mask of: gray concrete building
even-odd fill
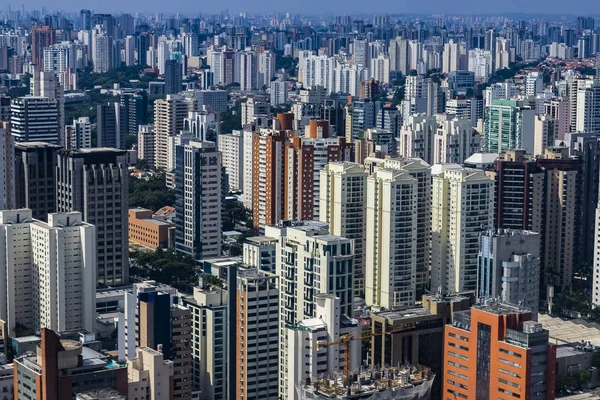
[[[128,176],[126,151],[112,148],[92,148],[73,151],[60,151],[58,155],[57,168],[57,208],[59,212],[78,211],[82,212],[84,221],[97,226],[97,285],[118,286],[128,283],[129,273],[128,250],[129,246],[128,231]]]

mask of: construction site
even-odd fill
[[[349,399],[372,400],[431,400],[431,390],[435,376],[428,367],[420,366],[403,366],[401,367],[363,371],[352,376],[351,382],[347,382],[344,375],[331,374],[331,376],[312,382],[304,382],[296,386],[297,396],[299,400]]]

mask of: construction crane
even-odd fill
[[[347,334],[340,336],[340,339],[336,341],[325,343],[317,343],[316,347],[317,349],[330,347],[336,345],[343,345],[345,354],[344,361],[344,374],[346,378],[346,386],[350,393],[350,358],[351,352],[350,348],[353,341],[359,341],[387,334],[392,334],[414,328],[415,324],[410,324],[410,325],[383,332],[373,332],[361,335],[362,336],[354,336],[351,334]]]

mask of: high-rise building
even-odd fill
[[[154,120],[155,150],[154,154],[155,160],[155,167],[161,169],[166,170],[168,166],[169,153],[168,148],[169,138],[177,135],[183,130],[184,124],[184,120],[188,115],[188,113],[196,109],[196,100],[186,99],[178,95],[167,95],[166,99],[159,99],[154,102]]]
[[[280,334],[279,339],[280,343],[287,343],[288,339],[286,326],[317,317],[315,296],[321,293],[329,293],[340,299],[340,315],[353,315],[353,300],[354,244],[352,240],[329,234],[328,224],[316,221],[293,223],[286,221],[278,226],[266,226],[265,236],[278,238],[277,253],[277,274],[280,278],[279,286],[280,308]],[[287,396],[288,380],[288,347],[282,346],[280,352],[279,396]],[[317,268],[317,265],[328,267]]]
[[[134,135],[138,135],[139,126],[142,125],[148,124],[148,99],[145,92],[139,93],[125,93],[121,95],[120,102],[123,107],[121,110],[124,114],[124,122],[126,134]]]
[[[91,12],[90,10],[82,9],[80,12],[80,30],[91,30]]]
[[[534,146],[531,154],[538,156],[542,156],[546,147],[553,146],[556,138],[556,130],[557,124],[555,120],[546,114],[543,114],[534,116]]]
[[[139,128],[137,148],[138,152],[138,159],[143,160],[147,162],[149,166],[153,168],[155,164],[155,140],[154,125],[140,125]]]
[[[318,219],[319,207],[319,192],[320,172],[329,162],[344,161],[350,161],[354,153],[353,144],[347,144],[344,137],[329,137],[329,122],[325,120],[311,120],[303,137],[291,137],[285,145],[284,168],[284,204],[283,211],[284,219],[291,220],[307,220]]]
[[[92,31],[92,57],[94,73],[103,73],[113,68],[114,57],[113,46],[113,37],[105,30],[100,26],[96,26]]]
[[[173,396],[173,378],[174,370],[173,361],[164,359],[164,354],[158,351],[148,347],[137,347],[135,358],[127,359],[128,373],[128,398],[132,399],[149,398],[155,400],[170,400]]]
[[[128,225],[128,180],[129,176],[126,151],[106,148],[93,148],[70,151],[60,151],[58,155],[56,183],[57,203],[57,211],[62,212],[78,211],[82,213],[84,221],[97,227],[97,285],[123,285],[129,282]]]
[[[405,120],[400,132],[398,143],[398,155],[403,157],[420,158],[432,166],[434,159],[434,141],[437,131],[438,125],[435,116],[426,116],[422,114],[411,115]]]
[[[33,75],[30,81],[30,95],[36,97],[43,97],[54,100],[56,101],[58,116],[58,123],[59,135],[64,134],[65,120],[65,102],[63,88],[57,75],[53,72],[40,72],[40,68],[34,67]],[[59,136],[59,140],[62,140],[62,136]],[[65,144],[61,142],[60,144]]]
[[[366,232],[365,291],[365,301],[368,306],[392,309],[397,307],[414,305],[416,299],[416,273],[417,215],[414,211],[419,201],[417,182],[408,172],[397,169],[378,168],[367,179]]]
[[[230,378],[228,365],[230,351],[235,351],[235,347],[228,346],[228,339],[229,330],[234,328],[228,324],[230,312],[234,312],[228,305],[228,290],[216,287],[203,285],[202,287],[195,287],[193,296],[183,298],[183,304],[191,310],[193,319],[192,332],[192,383],[195,391],[200,391],[202,400],[227,400],[227,388]]]
[[[477,287],[477,282],[479,234],[492,228],[494,211],[494,182],[485,175],[483,171],[469,168],[464,168],[454,164],[449,164],[443,167],[442,172],[433,177],[432,194],[431,233],[432,237],[431,268],[431,287],[444,293],[455,293],[467,291],[475,291]]]
[[[8,324],[7,328],[10,335],[18,336],[17,329],[22,326],[31,331],[38,331],[44,328],[60,331],[83,329],[95,332],[96,240],[96,231],[94,226],[83,222],[81,212],[48,214],[48,223],[33,219],[31,209],[0,211],[0,246],[6,250],[0,260],[0,318]]]
[[[504,160],[496,161],[495,171],[489,174],[495,178],[495,227],[533,231],[541,234],[541,274],[546,280],[541,288],[544,296],[546,285],[557,285],[561,290],[570,286],[573,273],[576,223],[579,161],[568,156],[568,149],[559,147],[546,148],[544,155],[534,160],[528,160],[523,151],[509,151],[504,156]]]
[[[543,328],[541,324],[533,321],[531,312],[517,306],[492,301],[482,305],[473,307],[469,310],[454,312],[452,324],[445,327],[444,348],[443,393],[444,399],[467,398],[505,398],[554,399],[555,381],[556,346],[549,344],[549,332]]]
[[[164,74],[165,84],[165,94],[175,94],[179,93],[182,89],[182,65],[175,59],[165,60],[165,70]]]
[[[451,114],[446,114],[446,118],[439,123],[434,140],[434,164],[463,164],[466,159],[480,150],[480,136],[472,126],[472,123],[466,118],[458,118]]]
[[[176,250],[199,260],[204,258],[217,257],[221,256],[222,245],[221,238],[222,170],[221,153],[217,151],[214,142],[192,141],[185,145],[177,146],[176,167]]]
[[[128,377],[126,364],[109,362],[106,357],[90,348],[84,349],[84,345],[79,341],[59,338],[58,334],[48,329],[42,329],[40,333],[41,341],[37,348],[36,354],[28,353],[14,360],[14,376],[21,379],[15,379],[15,399],[53,400],[75,398],[86,398],[78,396],[81,392],[110,389],[115,390],[124,398],[128,393]]]
[[[88,117],[81,117],[73,121],[73,124],[65,127],[65,138],[63,142],[66,150],[72,150],[82,148],[92,148],[92,125]]]
[[[134,66],[136,65],[135,60],[135,50],[136,38],[133,36],[127,36],[125,39],[125,65],[128,66]]]
[[[375,127],[375,108],[374,103],[368,100],[362,100],[360,101],[354,101],[346,106],[346,132],[345,136],[348,143],[352,143],[356,139],[362,139],[364,136],[364,130]]]
[[[238,297],[236,315],[237,324],[236,329],[238,341],[236,343],[237,376],[235,377],[236,391],[240,400],[247,400],[253,398],[259,398],[267,400],[277,400],[279,367],[279,344],[278,340],[279,324],[279,298],[277,286],[278,277],[274,274],[256,269],[238,271],[236,296]]]
[[[479,269],[477,295],[482,302],[488,299],[500,298],[505,302],[517,305],[521,305],[531,311],[536,318],[539,308],[539,293],[541,284],[540,277],[540,251],[541,247],[540,234],[535,232],[519,230],[499,229],[482,233],[480,237],[478,263],[479,261]]]
[[[235,79],[240,85],[240,90],[245,91],[251,91],[257,89],[258,65],[257,54],[253,51],[246,50],[244,51],[236,52],[235,69]]]
[[[362,165],[352,163],[347,162],[333,162],[326,165],[320,172],[320,185],[319,220],[329,224],[329,230],[331,234],[354,240],[354,289],[356,295],[364,295],[365,265],[365,236],[367,172]]]
[[[352,372],[360,366],[360,341],[351,342],[349,348],[351,354],[345,354],[344,345],[332,345],[320,349],[319,344],[339,342],[342,336],[360,337],[362,329],[357,320],[352,320],[342,314],[339,298],[332,294],[321,293],[315,296],[316,317],[303,320],[286,327],[287,335],[287,343],[283,346],[287,347],[288,357],[286,368],[287,374],[287,382],[281,397],[290,400],[298,400],[303,397],[298,393],[296,385],[309,381],[313,382],[325,375],[343,372],[346,357],[349,357],[349,365]]]
[[[54,44],[55,40],[55,33],[52,27],[44,25],[38,25],[32,30],[31,35],[31,43],[32,63],[37,66],[41,69],[44,65],[44,48],[48,47]]]
[[[227,175],[230,191],[243,191],[244,187],[244,136],[241,131],[234,131],[230,134],[218,134],[218,149],[222,156],[223,166]]]
[[[578,132],[583,132],[595,134],[600,134],[600,79],[595,79],[593,80],[585,80],[584,83],[578,86],[576,95],[577,100],[576,113],[576,119],[575,130]]]
[[[15,144],[15,160],[14,164],[15,176],[15,208],[19,209],[24,208],[32,209],[32,217],[37,220],[46,221],[49,214],[57,211],[56,202],[56,172],[57,154],[61,147],[57,145],[41,142],[21,142]]]
[[[126,149],[125,137],[128,133],[126,130],[125,110],[121,103],[115,102],[110,102],[97,106],[97,139],[98,147],[107,147],[121,149]]]
[[[11,132],[16,142],[45,142],[53,144],[60,144],[60,124],[59,119],[58,104],[56,100],[44,97],[35,97],[27,96],[14,99],[11,103]]]
[[[125,299],[123,321],[123,327],[120,333],[120,352],[122,357],[133,358],[137,355],[136,348],[145,347],[159,351],[167,359],[173,361],[172,371],[173,369],[172,384],[173,398],[191,399],[192,382],[192,311],[187,307],[177,304],[175,291],[158,289],[152,280],[134,284],[132,293],[127,293]]]
[[[11,134],[9,122],[0,122],[0,192],[4,193],[4,195],[0,197],[0,210],[3,210],[16,208],[15,187],[15,160],[14,139]]]
[[[486,106],[484,114],[484,124],[483,147],[486,151],[499,153],[503,153],[508,150],[517,149],[523,149],[531,153],[534,148],[534,129],[535,111],[528,106],[524,106],[522,102],[510,100],[494,100],[491,105]]]
[[[252,201],[253,221],[255,228],[264,229],[265,225],[275,224],[283,218],[284,170],[284,149],[287,138],[287,131],[282,131],[262,128],[259,132],[253,133],[252,140],[253,175],[252,182]]]

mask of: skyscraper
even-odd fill
[[[15,162],[14,139],[11,134],[10,129],[10,123],[6,122],[0,122],[0,192],[4,193],[4,195],[0,197],[0,210],[12,209],[16,207],[15,200]]]
[[[120,102],[123,107],[122,111],[124,115],[125,134],[137,135],[140,125],[148,124],[148,98],[146,92],[143,91],[139,93],[125,93],[121,95]]]
[[[11,132],[16,142],[45,142],[53,144],[60,144],[60,129],[58,106],[57,101],[46,97],[35,97],[27,96],[14,99],[11,103]]]
[[[524,106],[521,102],[513,100],[494,100],[491,105],[487,106],[484,113],[484,135],[483,148],[487,151],[501,153],[514,149],[523,149],[529,152],[533,152],[534,148],[534,129],[535,111],[528,106]]]
[[[328,163],[320,172],[320,185],[319,220],[329,224],[329,230],[331,234],[354,240],[354,251],[355,255],[354,266],[354,289],[356,295],[364,295],[365,259],[365,235],[366,205],[367,172],[363,166],[346,161]]]
[[[296,324],[303,320],[317,317],[316,295],[323,293],[331,294],[340,299],[340,315],[352,315],[354,297],[353,293],[354,249],[352,240],[330,234],[326,223],[312,221],[292,224],[288,222],[277,226],[266,226],[265,236],[278,238],[277,253],[277,274],[280,278],[279,288],[280,306],[279,312],[280,316],[280,343],[287,343],[288,333],[286,326]],[[289,383],[287,374],[288,350],[285,346],[280,346],[280,354],[279,395],[286,397]],[[315,268],[319,265],[328,267]]]
[[[345,138],[335,137],[329,137],[329,122],[325,120],[311,120],[303,137],[293,137],[285,144],[284,171],[285,176],[284,193],[284,207],[283,211],[284,219],[293,220],[307,220],[318,219],[319,207],[319,190],[320,172],[328,163],[338,161],[350,161],[354,152],[354,145],[347,143]]]
[[[43,97],[55,100],[57,105],[58,123],[60,145],[64,145],[62,141],[62,135],[64,134],[65,120],[65,103],[63,87],[56,73],[51,71],[49,72],[40,71],[40,68],[35,67],[30,82],[30,95],[36,97]]]
[[[155,168],[168,169],[169,153],[168,148],[169,138],[177,135],[183,130],[184,124],[184,119],[188,116],[188,112],[196,110],[196,104],[195,100],[185,99],[181,96],[177,95],[167,95],[165,99],[159,99],[154,102],[154,123],[155,145]]]
[[[60,151],[58,155],[56,184],[57,190],[57,208],[59,212],[80,211],[83,215],[83,220],[96,226],[97,236],[97,285],[124,285],[129,282],[128,225],[128,173],[126,157],[126,151],[106,148],[92,148],[73,151]]]
[[[32,63],[42,69],[44,65],[43,58],[44,54],[43,52],[44,48],[53,45],[55,41],[55,33],[52,27],[44,25],[38,25],[32,30],[31,35],[31,43]]]
[[[494,184],[481,170],[466,168],[453,164],[446,164],[442,172],[433,177],[432,194],[432,220],[431,287],[435,290],[441,289],[442,293],[454,293],[466,291],[475,291],[477,287],[477,280],[479,237],[480,233],[492,228],[494,208],[493,204]]]
[[[179,93],[182,89],[182,65],[175,59],[170,59],[165,61],[165,71],[164,75],[165,83],[165,94],[175,94]]]
[[[80,12],[80,30],[91,30],[91,12],[90,10],[82,9]]]
[[[32,217],[37,220],[46,221],[49,214],[57,211],[56,202],[56,172],[57,154],[61,147],[57,145],[41,142],[21,142],[15,144],[15,208],[19,209],[27,208],[32,210]]]
[[[444,398],[487,399],[495,398],[554,399],[555,381],[556,346],[549,343],[549,332],[543,328],[541,324],[533,321],[531,312],[516,306],[493,301],[483,305],[473,307],[469,310],[454,312],[452,324],[445,327],[444,348],[444,357],[447,361],[444,365],[443,374]]]
[[[197,260],[221,256],[222,245],[221,240],[222,169],[221,154],[216,148],[213,142],[192,141],[188,145],[176,146],[176,166],[175,170],[176,178],[176,250],[192,257]]]
[[[177,304],[175,293],[162,290],[156,287],[153,280],[134,284],[132,293],[126,293],[125,303],[124,328],[122,332],[121,345],[125,345],[125,355],[134,357],[137,347],[145,347],[158,350],[163,354],[165,358],[173,361],[173,398],[191,399],[192,385],[192,311],[187,307]]]
[[[127,124],[125,112],[125,107],[121,104],[117,102],[110,102],[97,106],[97,141],[98,147],[106,147],[120,149],[126,149],[125,137],[128,133],[127,128]]]
[[[240,400],[247,400],[251,398],[275,399],[278,389],[279,343],[278,339],[279,321],[279,299],[277,286],[278,278],[275,274],[255,269],[240,270],[238,274],[236,295],[238,299],[236,335],[236,357],[237,363],[236,370],[237,374],[235,378],[236,388]]]
[[[397,307],[414,305],[416,299],[416,271],[417,217],[415,211],[418,200],[417,181],[405,171],[382,168],[378,168],[367,179],[367,189],[365,285],[365,300],[367,305],[389,309]]]
[[[477,296],[482,303],[489,299],[500,298],[506,302],[517,305],[521,305],[532,312],[536,319],[539,308],[539,294],[542,283],[540,279],[540,255],[541,245],[540,241],[541,235],[535,232],[519,230],[500,229],[482,233],[480,237],[478,262],[479,266]]]
[[[7,323],[9,334],[18,336],[16,329],[20,325],[34,332],[44,328],[60,331],[83,329],[95,332],[96,242],[96,231],[95,227],[82,221],[82,215],[78,212],[48,214],[48,223],[32,219],[32,211],[27,209],[0,211],[0,246],[7,250],[0,259],[0,318]]]

